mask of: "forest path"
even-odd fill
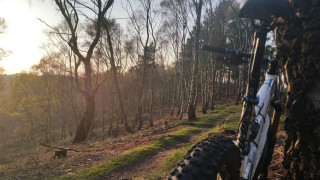
[[[190,144],[193,144],[199,140],[200,135],[204,135],[213,132],[214,129],[218,129],[219,133],[226,133],[225,129],[235,129],[237,122],[236,118],[230,118],[235,115],[229,113],[227,116],[220,117],[213,121],[210,127],[203,128],[199,133],[194,134],[190,137],[188,141],[181,142],[156,152],[154,154],[147,156],[135,163],[130,166],[113,172],[108,175],[108,179],[136,180],[150,179],[154,179],[158,180],[165,179],[169,174],[168,167],[170,167],[170,161],[174,160],[174,164],[176,165],[178,161],[175,156],[180,153],[184,154],[184,150],[185,151],[190,148]],[[284,145],[286,137],[283,125],[283,119],[280,125],[277,135],[277,143],[276,143],[273,156],[272,161],[269,167],[269,171],[268,178],[276,179],[284,176],[284,170],[282,165],[282,161],[284,154]]]
[[[117,156],[111,158],[100,164],[86,168],[83,168],[73,173],[69,173],[66,175],[56,179],[154,179],[165,178],[168,174],[181,158],[184,152],[188,150],[195,143],[207,137],[209,133],[223,133],[225,129],[235,130],[238,126],[238,122],[240,117],[241,106],[227,105],[218,105],[213,111],[209,111],[205,115],[200,112],[197,113],[198,120],[190,122],[177,128],[169,133],[165,133],[163,137],[153,141],[149,141],[143,146],[136,147],[124,152]],[[155,135],[154,133],[149,135],[150,138]],[[168,160],[169,162],[169,166],[167,166]]]
[[[32,144],[27,146],[7,148],[0,147],[0,151],[7,156],[0,156],[0,180],[19,179],[44,179],[48,177],[57,177],[76,172],[80,169],[94,166],[105,162],[112,158],[120,155],[124,152],[129,150],[148,145],[157,140],[170,135],[179,129],[185,127],[187,123],[183,121],[176,120],[176,118],[167,116],[167,117],[155,121],[155,125],[154,128],[147,129],[133,134],[125,134],[116,138],[112,138],[102,141],[96,138],[87,142],[76,144],[66,143],[63,145],[57,144],[52,146],[57,146],[65,148],[70,148],[78,150],[80,152],[68,151],[67,157],[61,158],[56,158],[53,156],[55,149],[42,146],[38,144]],[[164,120],[169,121],[169,128],[164,127]]]
[[[229,115],[227,115],[213,120],[212,121],[208,126],[204,128],[200,131],[190,136],[179,141],[175,144],[167,147],[161,150],[157,151],[150,155],[144,157],[135,163],[126,168],[120,169],[110,173],[108,176],[108,179],[137,180],[144,179],[148,179],[147,175],[150,174],[154,173],[159,167],[159,166],[163,164],[166,158],[173,154],[176,150],[187,145],[187,144],[196,142],[199,137],[203,134],[209,131],[213,128],[221,123],[225,123],[224,122],[228,116]]]

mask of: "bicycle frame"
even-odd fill
[[[249,82],[247,88],[246,94],[243,101],[243,106],[239,128],[239,131],[236,144],[239,148],[241,152],[242,156],[242,160],[240,172],[240,177],[244,179],[250,180],[252,179],[258,165],[264,149],[264,147],[267,141],[267,136],[269,129],[271,126],[271,121],[267,111],[268,111],[270,103],[274,96],[273,87],[274,83],[278,76],[272,73],[266,75],[265,80],[259,91],[258,90],[260,76],[261,62],[263,57],[266,40],[267,33],[269,30],[266,26],[262,25],[255,33],[255,38],[254,42],[255,52],[250,61],[251,67],[249,73]]]
[[[239,127],[239,132],[235,143],[241,153],[242,164],[241,162],[240,177],[243,179],[250,180],[254,177],[258,177],[256,171],[262,156],[266,142],[269,146],[267,150],[266,155],[263,159],[262,168],[259,168],[259,171],[265,171],[267,165],[271,159],[270,154],[272,154],[276,138],[276,133],[281,112],[281,107],[279,103],[274,103],[273,99],[274,97],[273,87],[277,76],[276,70],[278,66],[277,60],[269,60],[271,67],[266,75],[264,82],[258,92],[258,88],[260,83],[260,72],[262,60],[267,60],[263,58],[267,34],[271,29],[268,22],[259,26],[256,30],[254,38],[254,53],[247,53],[235,50],[230,50],[226,48],[221,48],[203,44],[201,49],[205,50],[230,55],[239,58],[250,58],[250,69],[248,73],[248,83],[246,93],[243,99],[243,105]],[[268,111],[270,105],[274,106],[275,110],[272,122],[271,120]]]
[[[260,174],[267,175],[267,169],[272,157],[273,150],[276,140],[276,134],[279,122],[282,107],[280,101],[274,101],[275,93],[273,87],[278,77],[276,71],[278,64],[277,60],[269,60],[271,67],[266,75],[264,82],[258,91],[260,80],[260,71],[263,58],[266,41],[267,33],[275,27],[278,17],[289,17],[290,13],[289,8],[284,0],[271,1],[265,0],[245,0],[240,8],[239,15],[244,18],[252,18],[260,20],[260,25],[256,30],[254,38],[254,53],[248,53],[235,50],[230,50],[227,48],[216,47],[204,44],[201,46],[202,50],[210,51],[216,53],[228,54],[232,57],[229,61],[243,62],[242,58],[250,58],[250,66],[247,89],[243,101],[243,105],[239,127],[239,132],[234,146],[230,139],[219,136],[208,138],[197,144],[190,149],[182,161],[178,164],[179,168],[174,169],[171,174],[174,179],[191,179],[201,172],[203,174],[202,179],[220,179],[224,178],[229,179],[237,179],[239,176],[238,171],[240,166],[240,180],[251,180],[254,178],[264,179]],[[273,119],[271,121],[268,111],[270,104],[274,107]],[[254,20],[252,19],[253,25],[257,27]],[[205,159],[211,160],[205,163]],[[241,161],[241,166],[238,162]]]
[[[267,112],[271,101],[274,95],[272,87],[277,77],[276,75],[271,75],[267,74],[266,79],[260,89],[257,95],[259,102],[255,107],[254,114],[255,118],[253,123],[258,124],[258,132],[256,136],[247,146],[247,148],[250,147],[249,153],[245,156],[244,156],[242,164],[240,173],[242,178],[247,179],[251,179],[257,167],[267,139],[267,135],[271,122],[270,118]],[[251,131],[252,133],[252,128]]]

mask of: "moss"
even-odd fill
[[[16,165],[17,161],[11,160],[13,161],[6,161],[0,162],[0,175],[5,174],[7,178],[8,177],[14,178],[15,174],[13,171],[16,167]]]

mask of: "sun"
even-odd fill
[[[39,48],[44,38],[42,31],[42,27],[41,23],[32,13],[27,0],[0,0],[0,16],[6,19],[8,27],[6,33],[2,34],[0,38],[0,45],[3,49],[8,50],[12,52],[9,56],[4,58],[0,63],[0,66],[4,68],[6,74],[10,74],[17,73],[21,71],[28,71],[30,67],[34,64],[38,63],[42,55],[41,51]]]

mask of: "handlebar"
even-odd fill
[[[241,59],[242,58],[250,58],[252,54],[236,50],[231,50],[227,48],[222,48],[209,45],[205,44],[202,44],[201,49],[205,51],[209,51],[223,54],[227,54],[231,56],[231,60],[233,56],[237,61],[233,60],[233,63],[237,64],[241,63],[245,63],[249,62]],[[278,61],[279,60],[275,59],[262,58],[262,62],[268,63],[272,63],[276,61]],[[226,60],[226,58],[223,59]]]
[[[207,51],[215,52],[225,54],[227,54],[231,56],[226,60],[229,60],[229,63],[237,65],[240,65],[242,63],[249,63],[241,58],[250,58],[251,56],[251,54],[235,50],[231,50],[227,48],[225,48],[215,47],[210,45],[202,44],[202,45],[201,49]]]
[[[244,52],[236,50],[231,50],[227,48],[223,48],[211,46],[212,45],[203,44],[202,45],[201,49],[207,51],[215,52],[224,54],[228,54],[232,56],[242,57],[246,58],[250,58],[252,54]]]
[[[204,44],[203,43],[201,49],[206,51],[210,51],[219,53],[228,54],[228,48],[224,48],[216,47],[210,45]]]

